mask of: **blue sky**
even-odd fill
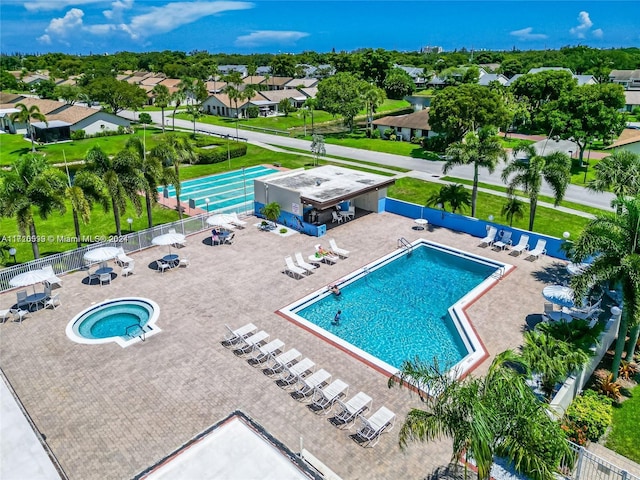
[[[256,1],[168,0],[0,0],[0,50],[4,53],[18,52],[112,53],[117,51],[206,50],[212,53],[295,53],[307,50],[322,52],[373,48],[416,50],[428,45],[442,46],[446,51],[463,48],[504,50],[514,48],[523,50],[554,49],[569,45],[584,45],[600,48],[640,46],[640,8],[637,0],[621,1],[555,1],[545,0],[523,1],[516,0],[488,1],[325,1],[302,0],[292,1],[260,0]]]

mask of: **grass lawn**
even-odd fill
[[[640,385],[638,385],[631,390],[630,397],[619,405],[614,406],[612,428],[606,440],[606,447],[636,462],[640,462],[640,450],[638,447],[638,427],[640,424]]]
[[[375,151],[400,155],[415,158],[420,158],[428,160],[439,160],[438,155],[433,152],[427,151],[418,145],[408,142],[366,138],[365,133],[356,132],[351,133],[337,134],[331,134],[325,135],[325,143],[351,147],[371,151]]]
[[[588,219],[561,212],[551,208],[538,206],[534,226],[534,231],[543,234],[560,238],[565,231],[569,231],[573,237],[577,237],[587,224]],[[430,195],[439,191],[441,184],[410,178],[401,178],[396,180],[395,184],[388,189],[388,196],[420,205],[425,205]],[[477,218],[486,219],[491,215],[495,216],[496,221],[508,225],[505,218],[501,217],[500,213],[505,202],[506,198],[493,195],[479,191],[477,205]],[[528,230],[528,207],[522,220],[514,219],[513,227]],[[469,214],[470,209],[457,213]]]

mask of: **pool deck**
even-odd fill
[[[33,313],[20,324],[9,321],[0,326],[0,364],[5,375],[70,479],[130,479],[233,411],[241,409],[292,450],[298,452],[301,436],[306,449],[344,479],[423,478],[436,468],[448,464],[451,453],[449,441],[410,445],[403,453],[398,446],[398,431],[409,408],[421,408],[420,400],[405,389],[387,387],[387,379],[383,374],[274,313],[280,308],[396,249],[399,236],[411,241],[423,238],[512,264],[518,267],[468,308],[467,313],[491,357],[507,348],[518,348],[526,325],[538,320],[543,307],[542,289],[552,273],[564,271],[564,263],[545,256],[534,262],[478,246],[478,238],[444,229],[415,231],[413,219],[386,213],[367,215],[334,228],[327,234],[351,254],[333,266],[323,265],[311,276],[297,281],[282,273],[285,257],[299,251],[308,256],[319,241],[328,248],[328,240],[299,235],[281,236],[251,227],[259,220],[250,218],[246,229],[236,231],[234,245],[212,246],[203,243],[208,232],[188,237],[187,246],[178,252],[189,257],[191,265],[161,274],[149,267],[167,252],[167,247],[155,247],[131,255],[135,260],[135,275],[113,278],[111,285],[85,285],[85,271],[63,276],[60,308]],[[237,327],[250,322],[285,342],[285,349],[295,348],[350,386],[348,398],[361,390],[373,397],[373,411],[384,405],[399,415],[396,426],[374,448],[363,448],[348,436],[354,432],[337,429],[323,416],[316,415],[275,384],[273,380],[221,345],[226,325]],[[149,297],[160,305],[159,334],[124,349],[114,343],[102,345],[81,345],[68,340],[64,330],[71,317],[94,303],[123,296]],[[0,306],[15,304],[15,291],[0,294]],[[492,358],[486,359],[472,374],[484,374]]]

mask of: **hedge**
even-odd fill
[[[612,400],[592,390],[585,390],[582,395],[576,397],[566,412],[566,419],[573,429],[564,429],[572,433],[570,430],[580,429],[588,440],[595,442],[604,434],[607,428],[612,423]]]
[[[234,143],[236,142],[228,144],[228,149],[224,146],[219,146],[209,149],[194,149],[198,157],[196,164],[211,164],[223,162],[228,160],[228,158],[237,158],[246,155],[247,151],[247,145],[244,143]]]

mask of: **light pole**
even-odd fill
[[[244,204],[245,214],[247,210],[247,201],[246,186],[245,171],[245,167],[242,167],[243,188],[244,194]]]
[[[231,168],[230,159],[230,146],[229,141],[230,135],[227,135],[227,147],[228,165],[229,169]]]
[[[16,256],[17,250],[15,247],[11,247],[9,250],[9,255],[13,257],[13,263],[16,264]]]
[[[207,213],[209,213],[209,206],[210,200],[209,198],[205,198],[206,210]]]
[[[127,222],[129,226],[130,234],[132,231],[132,226],[133,220],[130,216],[128,219],[127,217]]]
[[[590,154],[590,148],[588,154],[588,156],[585,165],[585,170],[584,174],[583,183],[585,183],[586,185],[587,174],[589,166]]]
[[[444,207],[443,203],[439,203],[435,206],[441,210],[441,219],[444,219]]]

